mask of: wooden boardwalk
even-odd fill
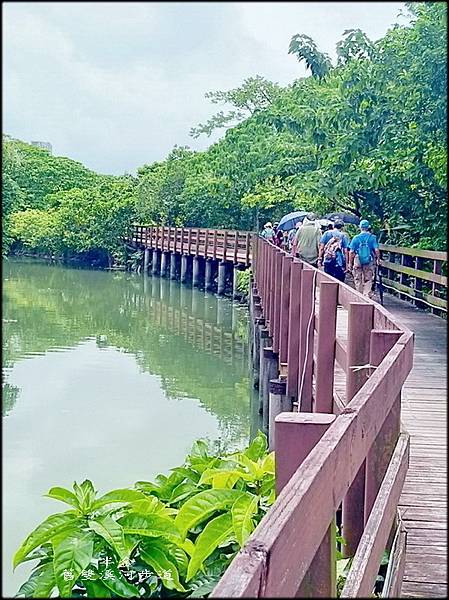
[[[411,436],[410,463],[399,505],[399,510],[407,533],[405,569],[401,593],[401,597],[447,597],[447,417],[447,322],[440,318],[417,310],[407,303],[385,294],[385,308],[415,334],[414,355],[414,366],[405,383],[402,394],[402,424]]]

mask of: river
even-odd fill
[[[247,347],[247,309],[228,300],[169,280],[121,272],[107,272],[69,268],[30,260],[12,260],[3,262],[3,526],[3,596],[13,596],[30,573],[30,563],[21,564],[12,574],[12,556],[29,532],[48,515],[67,509],[62,503],[42,496],[53,486],[70,487],[88,477],[100,493],[131,485],[138,480],[148,480],[182,463],[194,440],[205,437],[217,447],[227,450],[245,446],[257,428],[257,418],[251,408]]]

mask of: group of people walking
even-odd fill
[[[373,283],[376,267],[379,263],[380,257],[379,247],[376,236],[372,233],[369,221],[363,218],[359,223],[360,233],[354,236],[352,240],[344,229],[344,222],[337,219],[326,227],[322,227],[313,213],[309,213],[302,221],[297,223],[295,228],[288,232],[284,232],[278,229],[278,223],[266,223],[261,235],[269,241],[317,268],[323,268],[326,273],[344,283],[347,273],[352,273],[356,290],[372,299],[374,294]]]

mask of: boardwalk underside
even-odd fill
[[[407,533],[405,573],[401,593],[401,597],[447,597],[447,371],[447,329],[445,320],[412,308],[407,303],[386,295],[384,306],[415,334],[414,366],[403,388],[402,401],[402,424],[411,435],[410,463],[399,505],[400,513]]]

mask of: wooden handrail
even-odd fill
[[[275,347],[281,336],[288,335],[288,348],[287,377],[294,373],[287,396],[299,397],[301,413],[283,413],[276,417],[275,443],[276,447],[276,477],[294,457],[303,442],[311,437],[298,431],[284,456],[286,435],[278,433],[277,425],[295,426],[296,414],[310,417],[299,419],[298,426],[321,427],[319,410],[332,408],[336,416],[320,439],[315,444],[298,468],[292,467],[288,480],[271,508],[233,561],[212,593],[210,597],[293,597],[301,594],[312,581],[320,590],[329,589],[331,565],[321,560],[327,542],[325,537],[341,503],[345,506],[350,491],[362,472],[368,496],[361,499],[363,509],[346,518],[352,531],[361,530],[355,542],[360,547],[361,558],[353,562],[360,578],[362,591],[369,590],[377,573],[388,527],[395,509],[406,466],[403,450],[394,453],[394,444],[399,434],[397,415],[398,398],[413,361],[413,334],[383,308],[344,284],[286,254],[264,240],[257,238],[254,242],[256,260],[254,293],[258,296]],[[389,508],[385,519],[379,521],[372,495],[377,493],[389,463],[395,483],[382,489],[382,502]],[[289,303],[273,283],[284,270],[279,267],[285,263],[291,267]],[[344,325],[346,310],[357,329],[357,345],[364,350],[355,354]],[[346,386],[346,401],[339,407],[333,406],[331,390],[335,385]],[[286,320],[279,318],[279,308],[288,304],[291,315],[288,332],[284,331]],[[338,378],[329,361],[340,365]],[[382,453],[381,457],[373,456],[373,449]],[[338,382],[341,372],[347,382]],[[299,340],[293,342],[295,332],[299,332]],[[337,314],[337,302],[344,308]],[[365,470],[361,470],[366,461],[370,461]],[[363,316],[364,326],[358,321]]]

